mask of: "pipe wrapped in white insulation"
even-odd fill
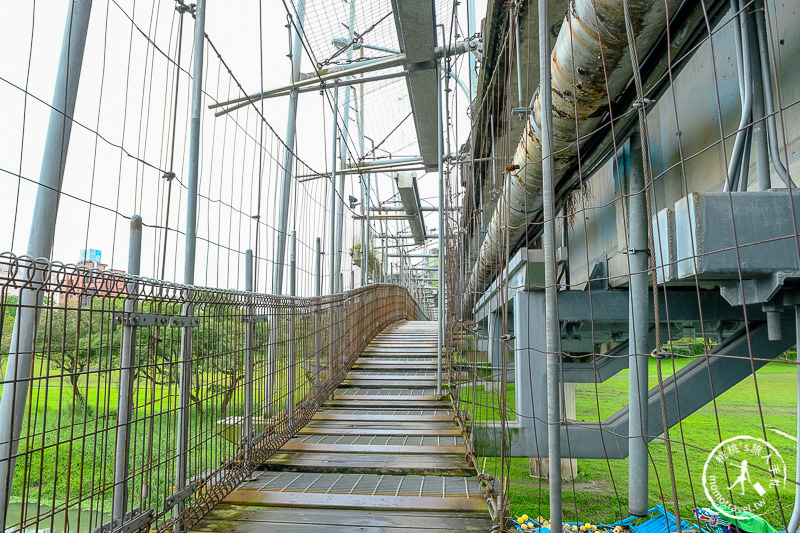
[[[582,142],[590,137],[609,108],[609,96],[618,97],[632,78],[632,67],[628,51],[622,0],[573,0],[559,32],[551,58],[552,82],[554,175],[557,183],[574,164],[578,151],[578,138]],[[510,244],[517,242],[526,232],[527,224],[535,220],[542,207],[542,190],[540,125],[542,113],[540,97],[537,91],[528,120],[516,150],[513,163],[520,168],[506,174],[503,190],[491,219],[468,285],[468,294],[474,295],[485,290],[500,264],[507,231]],[[628,0],[639,57],[643,58],[664,31],[671,16],[682,0]]]

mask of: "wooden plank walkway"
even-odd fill
[[[480,494],[475,472],[465,461],[465,447],[450,404],[436,396],[436,324],[432,322],[400,322],[388,328],[373,340],[329,401],[325,403],[310,423],[195,527],[193,531],[265,532],[269,531],[296,532],[320,528],[324,532],[445,531],[489,531],[491,525],[484,497]]]

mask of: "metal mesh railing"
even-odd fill
[[[0,257],[0,355],[5,367],[3,394],[0,442],[0,479],[9,502],[5,512],[5,530],[134,531],[143,527],[161,531],[179,526],[186,529],[223,498],[308,421],[341,380],[362,349],[386,325],[402,318],[418,318],[418,307],[404,287],[376,285],[332,296],[304,298],[196,288],[5,254]],[[36,326],[27,330],[24,323],[34,319]]]

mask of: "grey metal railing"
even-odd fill
[[[309,420],[322,402],[333,392],[360,351],[386,325],[402,318],[416,319],[421,311],[404,287],[378,284],[337,295],[302,298],[190,287],[111,272],[4,254],[0,256],[0,359],[7,368],[11,358],[21,358],[19,335],[12,337],[15,321],[22,312],[39,317],[32,334],[29,373],[15,370],[3,382],[3,394],[15,395],[11,404],[24,398],[25,409],[18,438],[0,443],[8,453],[0,459],[7,498],[4,509],[5,530],[97,531],[186,530],[233,489]],[[5,435],[14,435],[12,416],[0,420],[6,427]],[[182,359],[182,346],[189,338],[191,357]],[[179,440],[181,422],[186,425],[186,442]]]

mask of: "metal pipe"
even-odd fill
[[[345,185],[344,174],[340,172],[338,186],[337,211],[336,234],[336,248],[335,259],[336,261],[335,272],[341,272],[343,245],[344,207],[344,191]],[[350,87],[346,87],[345,92],[342,133],[340,140],[339,149],[340,163],[343,170],[346,167],[347,145],[349,126],[350,106],[351,98]],[[350,4],[349,25],[348,23],[349,32],[348,37],[351,43],[354,35],[356,4],[356,0],[351,0]],[[343,284],[341,281],[336,289],[338,293],[343,292]],[[347,59],[352,60],[352,48],[347,51]]]
[[[439,280],[438,305],[437,365],[436,396],[442,397],[442,352],[444,348],[445,323],[444,318],[444,295],[445,291],[444,248],[445,241],[444,214],[445,205],[444,192],[444,136],[443,132],[444,124],[442,113],[442,68],[440,60],[436,65],[437,82],[438,156],[439,219],[438,260],[438,274]]]
[[[254,368],[255,364],[254,357],[255,324],[251,321],[245,322],[245,344],[246,348],[245,361],[245,396],[243,432],[242,437],[247,454],[247,460],[249,460],[250,446],[250,440],[253,435],[254,395]],[[254,289],[254,271],[253,250],[247,249],[245,255],[245,292],[252,293]],[[252,305],[252,295],[248,295],[248,299],[251,303],[248,307],[247,313],[251,318],[254,314],[254,306]]]
[[[296,378],[297,371],[296,366],[297,362],[296,353],[295,308],[292,306],[289,310],[288,324],[289,330],[288,340],[287,389],[286,408],[289,424],[294,423],[294,417]],[[296,296],[296,230],[292,230],[290,239],[289,282],[289,295],[293,297]]]
[[[293,152],[295,143],[298,99],[299,95],[297,89],[292,89],[290,95],[289,102],[283,166],[283,173],[281,185],[276,250],[274,260],[273,293],[277,295],[281,295],[284,270],[285,253],[288,223],[289,205],[292,187],[292,173],[294,158]],[[298,29],[294,35],[291,57],[291,77],[292,83],[299,81],[302,56],[302,47],[301,34],[304,22],[305,10],[305,0],[297,0],[296,8],[298,19],[297,25]]]
[[[362,175],[360,179],[361,201],[361,214],[365,215],[365,219],[361,226],[361,286],[366,286],[368,282],[369,254],[369,193],[367,176]],[[365,157],[364,112],[364,92],[362,84],[359,88],[358,125],[359,159]]]
[[[549,27],[549,0],[538,0],[539,70],[541,83],[540,100],[542,141],[541,145],[542,201],[544,222],[543,245],[545,260],[545,305],[546,351],[547,393],[549,489],[550,531],[562,531],[562,496],[560,460],[560,417],[561,413],[560,390],[560,337],[557,302],[555,243],[555,212],[554,208],[555,182],[553,154],[553,105],[552,98]],[[495,215],[502,209],[499,201]]]
[[[300,81],[271,89],[255,94],[241,97],[209,105],[210,109],[226,107],[215,116],[222,115],[281,92],[286,93],[291,90],[313,86],[313,90],[318,90],[321,83],[337,80],[339,78],[357,75],[405,65],[407,61],[405,54],[399,54],[391,56],[360,62],[354,65],[335,66],[323,71],[300,75]],[[473,51],[478,49],[478,41],[462,41],[450,46],[439,46],[434,49],[435,58],[454,56]],[[351,60],[352,52],[352,47],[348,51],[348,56]]]
[[[800,447],[800,366],[797,366],[796,409],[796,431],[795,435],[799,438],[796,442],[796,477],[800,477]],[[795,484],[795,499],[791,516],[787,528],[787,533],[797,533],[800,522],[800,485]],[[796,335],[797,345],[800,346],[800,305],[795,305]]]
[[[130,426],[132,406],[133,376],[133,363],[135,359],[136,333],[136,325],[123,325],[120,355],[120,365],[117,410],[117,429],[115,447],[114,484],[112,502],[112,520],[115,527],[121,526],[126,512],[128,465],[130,441]],[[142,240],[142,219],[138,214],[131,217],[130,228],[129,252],[127,273],[131,276],[140,276]],[[138,288],[135,280],[126,284],[127,295],[124,305],[124,312],[127,314],[136,312],[136,304]]]
[[[198,0],[196,4],[194,40],[193,49],[192,93],[189,150],[189,163],[187,193],[187,211],[184,283],[190,286],[194,284],[197,230],[197,215],[199,172],[200,130],[201,126],[203,65],[204,59],[206,0]],[[192,328],[182,328],[182,338],[179,371],[179,389],[175,471],[175,490],[182,490],[186,485],[187,480],[188,458],[189,407],[191,389],[192,341]],[[185,509],[185,499],[177,503],[176,515],[179,521]],[[183,315],[190,316],[193,312],[193,304],[184,304]]]
[[[646,516],[648,509],[648,448],[647,439],[648,417],[648,352],[647,347],[649,324],[648,299],[648,223],[642,155],[641,138],[638,133],[630,138],[629,153],[628,248],[627,255],[630,275],[629,336],[629,434],[628,444],[629,452],[628,472],[629,482],[628,509],[633,516]]]
[[[578,149],[585,140],[577,141],[576,120],[581,123],[581,131],[593,131],[599,126],[609,102],[622,93],[631,78],[632,70],[626,39],[619,37],[625,35],[625,23],[619,0],[577,0],[571,4],[569,16],[563,23],[555,44],[555,51],[550,58],[552,78],[554,115],[553,176],[557,181],[573,168]],[[541,122],[541,91],[537,91],[533,99],[532,111],[515,152],[513,163],[520,167],[506,175],[503,193],[488,225],[466,292],[471,297],[464,302],[470,308],[476,295],[483,291],[491,281],[500,264],[506,239],[505,232],[509,232],[508,241],[514,246],[528,230],[528,224],[541,215],[542,193],[541,141],[536,132]],[[672,14],[682,0],[630,0],[637,45],[641,50],[649,50],[664,31],[668,12]]]
[[[764,112],[764,86],[761,74],[762,69],[759,49],[755,15],[752,11],[748,15],[751,35],[755,34],[755,38],[749,39],[748,53],[750,54],[751,68],[753,72],[753,96],[752,117],[753,125],[750,130],[751,134],[745,149],[745,162],[743,166],[746,173],[749,166],[749,143],[752,142],[755,154],[756,178],[756,190],[762,191],[769,190],[771,186],[769,163],[769,149]]]
[[[523,108],[522,99],[522,82],[521,71],[520,48],[519,18],[519,12],[520,6],[517,5],[514,16],[515,34],[515,44],[516,62],[517,78],[518,100],[518,107]]]
[[[314,342],[315,364],[315,374],[316,383],[320,383],[321,361],[321,306],[317,304],[315,315],[315,331]],[[322,296],[322,257],[321,240],[318,236],[315,240],[315,289],[314,293],[316,297]]]
[[[467,24],[468,26],[469,38],[476,34],[476,23],[475,0],[467,0],[467,13],[468,19]],[[470,94],[471,96],[473,89],[477,88],[477,75],[475,67],[475,58],[474,54],[469,54],[469,61],[470,85]],[[469,100],[471,103],[472,99],[470,95]]]
[[[91,9],[92,0],[72,0],[67,14],[41,169],[27,250],[27,255],[33,258],[49,258],[52,252],[60,195],[70,138]],[[0,520],[5,525],[9,492],[13,482],[15,466],[31,375],[33,351],[43,295],[33,289],[44,281],[43,270],[36,269],[31,289],[21,290],[18,310],[12,333],[0,406]]]
[[[404,163],[399,163],[395,164],[393,160],[388,160],[377,164],[363,163],[356,166],[349,166],[338,171],[343,175],[360,175],[368,171],[384,173],[424,170],[424,165],[420,162],[413,161]],[[327,177],[328,173],[310,173],[296,176],[297,181],[304,182]]]
[[[335,243],[336,211],[335,207],[336,203],[336,186],[337,146],[337,134],[338,128],[337,124],[338,116],[338,103],[339,89],[338,84],[334,87],[333,120],[333,128],[331,154],[331,163],[330,216],[330,247],[329,251],[330,285],[329,290],[331,294],[335,294],[336,290],[335,257]]]
[[[380,206],[371,209],[370,211],[379,213],[382,212],[406,212],[405,207],[399,206]],[[439,211],[439,207],[429,206],[421,206],[416,210],[420,211],[435,212]]]
[[[730,0],[734,14],[738,13],[738,25],[734,24],[734,33],[740,46],[736,54],[738,66],[741,70],[742,88],[744,89],[741,114],[733,149],[727,172],[727,179],[723,189],[725,191],[735,190],[735,187],[744,169],[745,175],[743,179],[747,180],[746,169],[741,168],[743,150],[752,113],[753,95],[753,82],[750,64],[750,55],[748,49],[744,48],[745,43],[749,43],[749,35],[747,17],[741,0]]]
[[[762,82],[764,90],[764,111],[766,115],[770,157],[776,172],[788,188],[795,188],[787,169],[783,164],[779,151],[772,88],[765,16],[765,8],[763,0],[757,0],[755,8],[756,26],[758,37],[760,56]]]
[[[402,71],[392,72],[370,76],[344,80],[336,77],[335,81],[341,86],[348,86],[368,84],[374,82],[405,77],[409,73]],[[304,85],[297,87],[287,86],[274,89],[267,93],[263,93],[263,98],[254,100],[251,103],[255,103],[263,99],[268,99],[289,96],[294,90],[299,94],[315,92],[319,92],[321,83],[313,85]],[[233,107],[222,110],[215,113],[215,117],[221,116],[251,104],[247,99],[241,101]],[[219,103],[208,107],[219,107]]]

